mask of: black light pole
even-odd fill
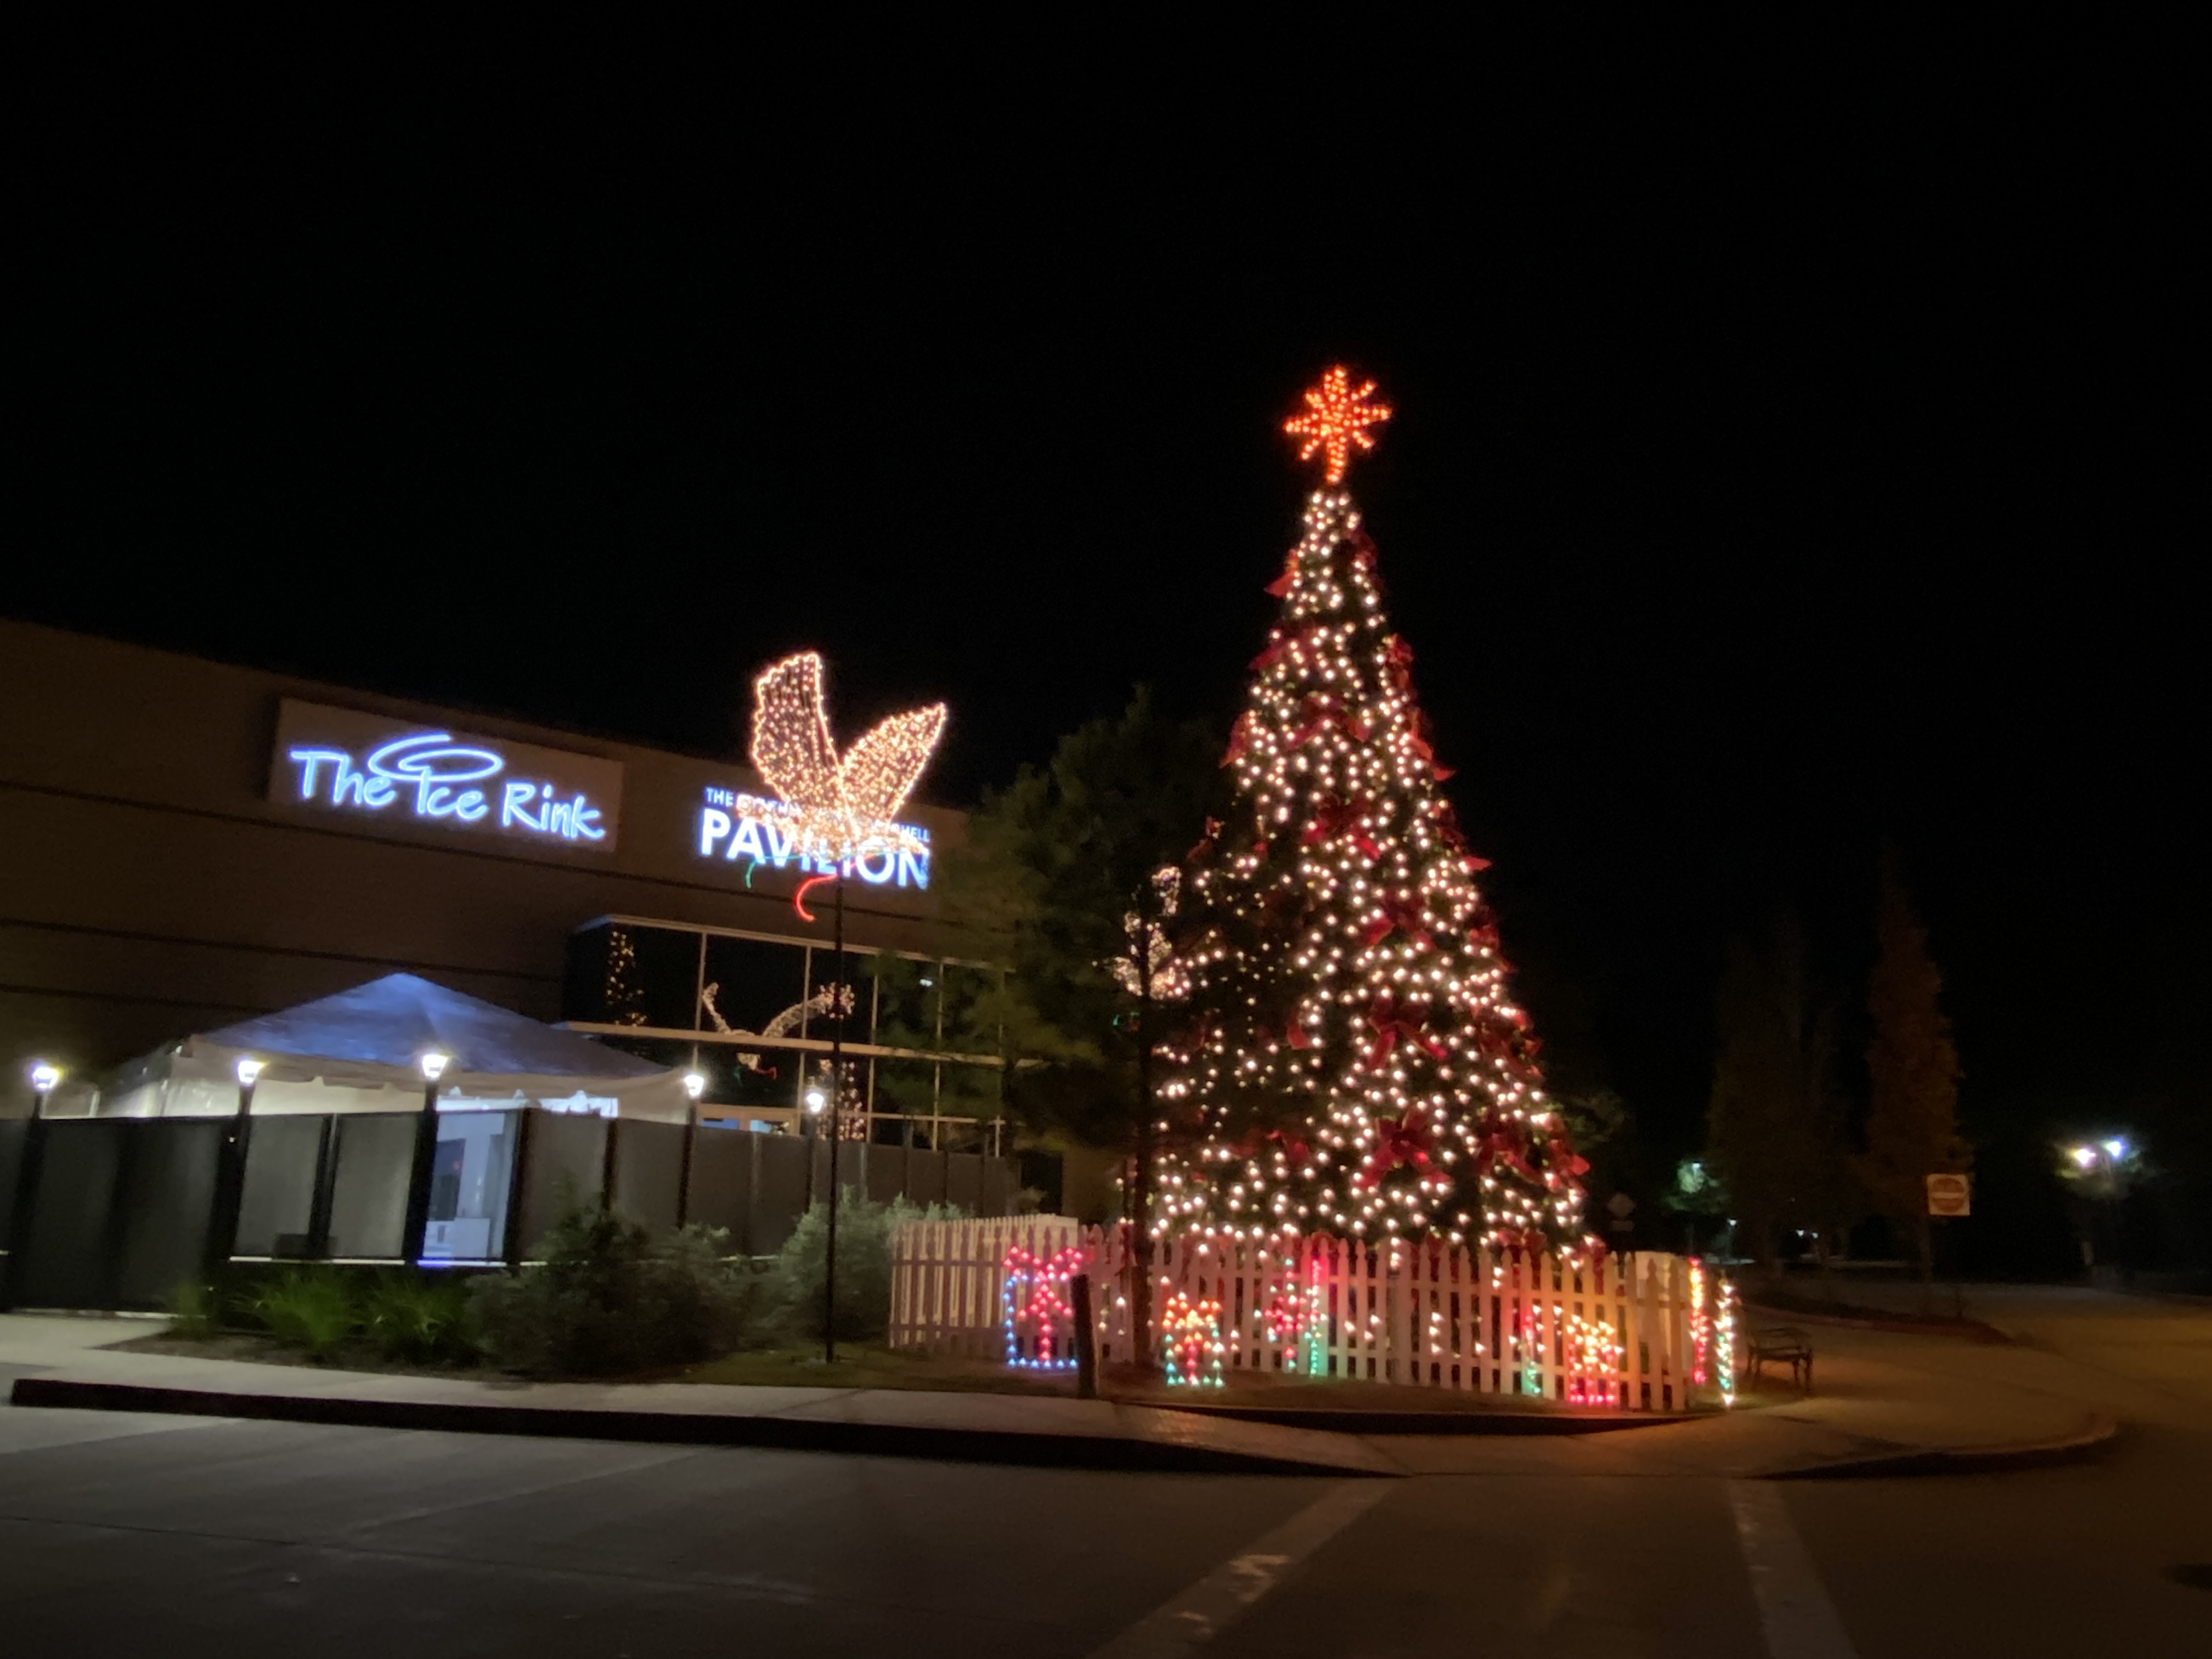
[[[45,1111],[51,1096],[62,1080],[62,1069],[41,1060],[28,1069],[33,1090],[33,1106],[20,1150],[15,1188],[9,1220],[7,1259],[0,1276],[0,1310],[14,1306],[21,1291],[26,1250],[30,1237],[30,1212],[33,1206],[42,1170],[46,1124]]]
[[[236,1106],[219,1152],[215,1194],[204,1253],[204,1273],[211,1279],[227,1266],[236,1245],[250,1142],[252,1104],[264,1062],[244,1055],[236,1061],[235,1072],[238,1085]]]
[[[403,1231],[402,1255],[407,1265],[419,1267],[426,1242],[438,1134],[437,1108],[441,1078],[448,1063],[448,1055],[434,1051],[423,1054],[420,1062],[425,1085],[423,1101],[417,1121]]]
[[[844,921],[844,881],[842,864],[835,884],[833,930],[835,1019],[833,1024],[829,1107],[829,1201],[824,1304],[825,1333],[825,1364],[836,1363],[835,1322],[838,1202],[838,1163],[840,1149],[843,1044],[850,999],[845,982]]]

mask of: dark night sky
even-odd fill
[[[1130,46],[1040,42],[1018,74],[941,39],[825,46],[547,33],[506,42],[197,36],[44,43],[17,94],[6,368],[10,612],[101,633],[693,750],[728,750],[749,671],[794,644],[831,653],[842,724],[939,695],[956,711],[934,794],[958,805],[1143,680],[1226,726],[1306,484],[1273,429],[1319,368],[1340,357],[1381,380],[1399,416],[1355,478],[1468,825],[1490,856],[1509,945],[1589,1007],[1607,1066],[1665,1145],[1683,1141],[1702,1109],[1718,942],[1785,896],[1803,904],[1838,984],[1862,973],[1875,848],[1894,836],[1932,923],[1981,1117],[2204,1096],[2207,888],[2185,801],[2203,747],[2197,619],[2179,570],[2197,516],[2179,485],[2199,270],[2176,110],[2138,72],[2154,45],[2077,39],[2019,9],[1978,39],[1744,39],[1305,42],[1287,65],[1195,40],[1170,70]]]

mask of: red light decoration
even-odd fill
[[[811,924],[817,919],[805,907],[805,900],[809,890],[814,887],[836,878],[828,875],[816,875],[803,880],[794,892],[793,900],[795,910],[803,920]]]
[[[1389,406],[1367,401],[1377,389],[1371,380],[1352,390],[1346,368],[1338,365],[1327,371],[1318,386],[1303,393],[1309,410],[1284,422],[1285,434],[1304,439],[1297,455],[1302,462],[1319,453],[1325,456],[1325,482],[1332,486],[1342,483],[1353,445],[1364,453],[1373,450],[1375,441],[1365,428],[1389,419],[1392,411]]]

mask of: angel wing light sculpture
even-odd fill
[[[842,864],[867,844],[903,844],[914,838],[892,822],[927,766],[947,720],[947,705],[938,703],[893,715],[870,730],[841,757],[825,715],[824,665],[818,653],[788,656],[756,676],[750,738],[750,762],[767,784],[797,813],[804,836],[817,847],[826,861]]]

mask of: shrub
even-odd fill
[[[319,1360],[329,1358],[356,1329],[360,1320],[350,1288],[340,1273],[325,1267],[291,1268],[253,1297],[252,1309],[272,1339]]]
[[[465,1363],[477,1358],[479,1351],[469,1331],[471,1299],[467,1277],[444,1273],[417,1273],[403,1271],[380,1278],[369,1290],[364,1307],[367,1333],[384,1358],[410,1363]]]
[[[165,1335],[191,1340],[206,1340],[221,1334],[220,1302],[213,1288],[198,1279],[179,1281],[163,1298],[164,1308],[171,1319]]]
[[[751,1299],[751,1274],[721,1253],[726,1233],[695,1224],[654,1241],[643,1228],[601,1205],[571,1205],[538,1249],[544,1264],[514,1274],[484,1274],[470,1284],[471,1314],[484,1349],[504,1368],[538,1376],[605,1376],[693,1362],[729,1352],[742,1338]]]
[[[956,1218],[966,1212],[933,1203],[926,1212],[902,1197],[883,1205],[867,1200],[850,1187],[842,1189],[838,1212],[837,1242],[836,1335],[841,1340],[858,1340],[884,1335],[889,1322],[891,1282],[890,1239],[896,1228],[908,1222]],[[790,1334],[822,1337],[828,1228],[827,1205],[812,1202],[781,1250],[775,1266],[775,1297],[781,1324]]]

